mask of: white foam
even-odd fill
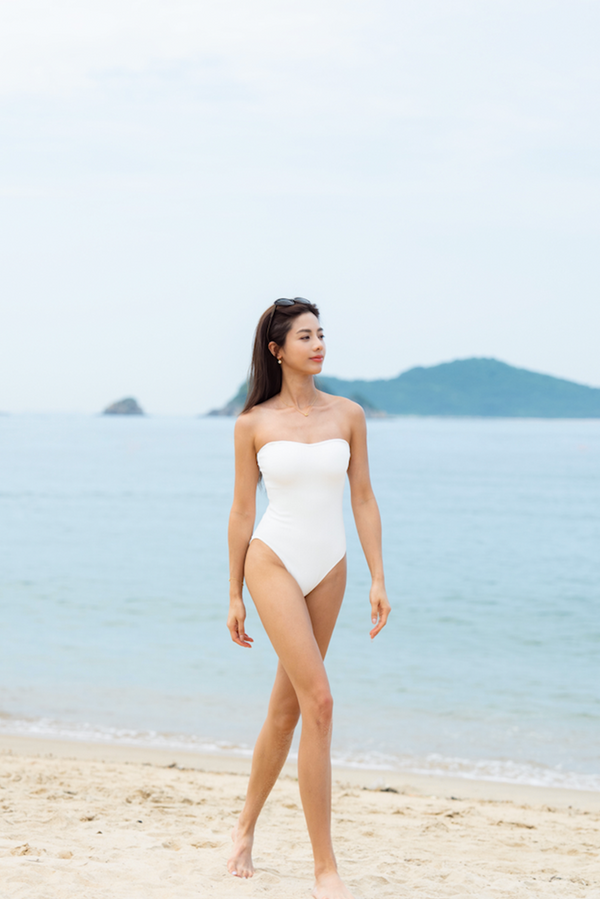
[[[331,754],[333,766],[370,770],[391,771],[489,781],[590,791],[600,791],[600,775],[566,771],[559,766],[551,767],[532,762],[497,759],[480,760],[429,754],[423,757],[387,754],[375,751],[365,753],[335,751]],[[136,731],[131,729],[102,727],[87,723],[78,724],[61,722],[50,718],[24,719],[0,715],[0,734],[29,736],[63,740],[167,749],[251,758],[252,748],[245,744],[234,744],[226,741],[208,740],[195,735],[161,733],[156,731]],[[290,759],[295,760],[296,754],[291,752]]]
[[[429,754],[422,758],[386,755],[381,753],[373,752],[362,754],[349,754],[337,753],[332,758],[333,763],[341,766],[393,771],[438,776],[449,776],[473,780],[483,780],[516,784],[552,787],[591,791],[600,791],[600,775],[566,771],[559,766],[552,767],[531,762],[502,759],[486,759],[482,760],[453,757],[445,757],[438,754]]]
[[[201,753],[216,753],[249,757],[253,754],[250,746],[232,744],[225,741],[212,741],[203,739],[194,735],[174,734],[167,734],[154,731],[138,731],[122,728],[101,727],[87,723],[66,723],[45,717],[37,719],[19,719],[0,716],[0,734],[41,737],[79,742],[87,742],[193,751]]]

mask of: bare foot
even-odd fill
[[[253,835],[247,835],[243,836],[238,834],[239,827],[236,825],[231,834],[234,845],[232,853],[227,864],[228,871],[232,874],[239,877],[248,878],[253,876],[254,870],[252,859],[252,853]]]
[[[312,894],[315,899],[353,899],[352,895],[342,881],[336,871],[322,875],[317,878]]]

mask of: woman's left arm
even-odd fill
[[[383,568],[381,521],[378,506],[372,488],[370,480],[367,449],[366,423],[364,413],[360,407],[353,404],[351,414],[351,458],[348,472],[351,494],[351,503],[359,537],[371,575],[370,601],[372,609],[372,622],[374,626],[370,633],[372,640],[386,624],[391,609],[386,592]]]

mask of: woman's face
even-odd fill
[[[283,347],[276,351],[276,356],[282,360],[282,365],[287,365],[293,370],[308,374],[317,374],[321,371],[326,351],[324,341],[323,330],[317,317],[311,312],[307,312],[293,318],[291,327],[287,334]]]

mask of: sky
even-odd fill
[[[134,396],[150,414],[198,414],[223,403],[235,392],[247,373],[254,327],[262,311],[277,297],[301,295],[319,304],[329,349],[323,373],[348,378],[393,377],[407,368],[474,356],[494,357],[515,365],[600,387],[600,218],[600,105],[599,3],[587,0],[163,0],[0,0],[0,412],[97,412],[122,396]]]

